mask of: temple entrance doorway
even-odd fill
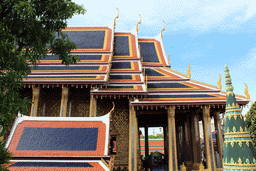
[[[168,148],[167,127],[167,114],[140,114],[138,115],[137,115],[139,127],[140,139],[140,155],[143,167],[144,168],[148,169],[150,168],[152,170],[158,168],[168,168]]]

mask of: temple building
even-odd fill
[[[135,171],[149,166],[148,127],[162,127],[164,134],[164,162],[170,171],[176,171],[181,169],[194,170],[204,169],[210,171],[222,170],[223,142],[220,114],[225,113],[226,101],[226,92],[221,92],[221,82],[216,86],[210,85],[191,79],[190,65],[186,75],[171,69],[171,59],[166,54],[162,40],[165,26],[158,36],[139,38],[138,34],[140,21],[131,32],[115,32],[117,15],[112,27],[68,27],[62,31],[68,35],[70,40],[76,43],[78,49],[70,51],[72,55],[80,55],[80,60],[76,64],[64,65],[58,56],[50,54],[44,59],[42,59],[36,69],[31,65],[32,72],[24,80],[23,96],[32,98],[31,112],[24,114],[33,117],[56,117],[61,118],[100,117],[108,113],[115,106],[110,119],[110,146],[107,154],[101,155],[114,155],[114,170],[124,170]],[[145,128],[145,159],[141,160],[139,127]],[[248,97],[236,95],[236,101],[239,109],[249,102]],[[199,128],[199,122],[203,123],[204,148],[201,147]],[[216,150],[214,150],[212,135],[212,131],[216,131]],[[211,118],[214,119],[215,130],[211,130]],[[96,146],[101,146],[100,140],[95,140]],[[90,152],[90,156],[101,156]]]

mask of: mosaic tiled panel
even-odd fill
[[[153,68],[145,68],[145,73],[147,76],[148,81],[152,81],[167,80],[172,80],[170,81],[177,80],[184,80],[184,77],[182,77],[176,74],[172,73],[172,72],[169,68],[163,67],[157,67]]]
[[[167,64],[166,59],[165,59],[163,50],[161,45],[160,42],[154,39],[139,39],[139,43],[140,49],[141,58],[143,59],[143,66],[167,66]]]
[[[114,53],[113,60],[133,59],[137,59],[138,58],[137,51],[137,43],[133,34],[127,33],[115,33],[114,42]]]
[[[60,113],[61,99],[61,97],[62,89],[57,87],[58,88],[54,87],[56,88],[41,88],[40,93],[39,99],[38,110],[37,116],[53,116],[58,117]]]
[[[41,161],[36,162],[32,161],[34,162],[14,162],[9,165],[8,168],[11,171],[54,171],[58,170],[59,171],[93,171],[104,171],[105,169],[97,162],[45,162]]]
[[[18,125],[11,140],[10,144],[8,148],[11,153],[15,156],[103,156],[105,148],[106,126],[103,122],[99,121],[35,121],[24,121]]]
[[[97,116],[101,116],[110,111],[113,105],[112,106],[112,101],[115,103],[115,109],[112,114],[111,118],[112,120],[112,124],[116,125],[114,126],[116,127],[109,127],[116,130],[112,130],[118,133],[117,137],[116,138],[116,151],[115,164],[128,164],[128,159],[129,153],[128,148],[129,150],[129,99],[125,98],[122,98],[118,99],[110,99],[112,100],[107,99],[98,99],[97,102],[98,106],[97,111]]]
[[[74,50],[71,51],[74,52],[78,52],[76,51],[85,52],[89,52],[93,51],[102,52],[110,52],[111,48],[112,40],[112,30],[106,27],[91,27],[86,28],[80,27],[81,28],[75,27],[70,27],[63,30],[64,33],[68,35],[69,39],[77,45],[78,49]]]
[[[79,55],[73,54],[73,56],[78,56],[80,57],[80,61],[77,61],[77,64],[86,63],[108,63],[110,58],[110,55],[93,55],[81,54]],[[62,62],[63,61],[59,59],[59,56],[55,55],[49,55],[45,58],[40,60],[40,64],[61,64]]]

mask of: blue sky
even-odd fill
[[[163,34],[163,40],[166,53],[170,53],[171,68],[182,73],[186,74],[189,62],[191,66],[191,79],[200,81],[217,86],[217,82],[219,77],[219,72],[222,76],[222,91],[225,91],[225,78],[224,67],[226,63],[229,68],[234,89],[235,94],[244,95],[245,86],[244,83],[247,83],[252,100],[256,100],[256,41],[256,12],[255,8],[256,4],[255,0],[181,0],[149,0],[145,1],[137,0],[124,1],[118,0],[97,0],[93,1],[83,0],[72,0],[78,4],[83,4],[87,11],[85,15],[77,15],[68,21],[68,26],[112,26],[117,13],[116,6],[120,11],[120,15],[116,22],[116,31],[128,31],[133,29],[139,20],[138,12],[142,17],[141,25],[139,25],[138,37],[154,37],[158,35],[163,27],[163,19],[166,23],[166,28]],[[249,108],[243,108],[243,115],[247,112]]]

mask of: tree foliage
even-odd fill
[[[58,55],[64,64],[68,64],[75,63],[80,57],[70,56],[70,49],[77,49],[75,43],[71,42],[65,34],[60,31],[67,26],[67,19],[71,18],[74,14],[84,14],[85,12],[83,6],[78,5],[70,0],[0,0],[0,36],[1,34],[0,43],[0,125],[2,129],[0,127],[0,137],[7,133],[11,126],[18,112],[24,113],[28,110],[31,100],[26,98],[22,98],[19,92],[23,87],[22,79],[30,73],[32,67],[27,64],[30,63],[33,67],[37,64],[39,60],[46,57],[48,52]],[[1,160],[5,161],[2,157]],[[0,154],[1,157],[4,154]]]
[[[256,100],[251,107],[249,111],[246,115],[246,118],[245,123],[250,133],[251,137],[251,138],[253,142],[254,147],[256,148]]]

